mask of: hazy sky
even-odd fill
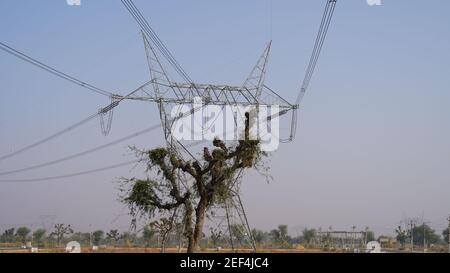
[[[424,217],[440,233],[445,228],[450,206],[450,67],[450,35],[449,0],[384,0],[382,6],[370,6],[363,0],[340,0],[318,67],[300,110],[298,134],[293,143],[283,145],[271,158],[273,181],[268,185],[262,177],[252,174],[244,179],[243,196],[251,225],[263,229],[270,229],[279,224],[288,224],[292,234],[304,227],[348,229],[355,224],[360,230],[367,226],[379,233],[391,234],[395,226],[406,217]],[[262,0],[233,1],[188,0],[134,1],[184,68],[196,82],[241,84],[270,38],[273,42],[267,84],[291,102],[295,99],[310,55],[325,1],[287,0],[278,1]],[[144,49],[136,24],[118,0],[83,0],[80,7],[68,6],[64,0],[31,1],[1,0],[0,5],[0,40],[68,73],[107,90],[124,94],[148,80]],[[109,103],[107,99],[50,75],[0,51],[0,156],[32,143],[88,116]],[[0,229],[26,224],[35,227],[54,221],[72,224],[77,229],[112,228],[127,229],[130,221],[125,207],[118,202],[117,177],[142,176],[140,171],[127,166],[101,173],[49,182],[25,183],[0,183]],[[0,172],[29,166],[58,158],[103,144],[158,123],[156,105],[139,102],[124,102],[115,112],[111,134],[107,138],[101,135],[99,120],[95,120],[63,137],[13,158],[0,162]],[[0,177],[4,179],[45,177],[93,169],[133,159],[126,145],[151,148],[162,143],[162,131],[156,131],[93,154],[47,168]]]

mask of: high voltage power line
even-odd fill
[[[330,0],[327,1],[319,29],[313,49],[309,64],[307,68],[303,82],[298,96],[296,100],[296,105],[300,104],[301,101],[308,88],[314,72],[328,31],[334,12],[338,0]]]
[[[54,160],[40,164],[35,165],[19,169],[3,172],[0,173],[0,176],[2,176],[19,173],[32,170],[38,169],[49,166],[54,165],[66,161],[90,154],[118,144],[128,140],[152,131],[161,127],[162,125],[158,124],[132,134],[111,142],[99,146],[88,150]]]
[[[91,170],[83,171],[69,174],[56,176],[38,178],[24,179],[12,179],[0,180],[0,183],[23,183],[40,182],[53,180],[57,180],[85,175],[95,173],[101,172],[121,167],[130,165],[139,162],[139,160],[132,160],[134,161],[129,161],[113,165],[95,169]]]
[[[86,175],[100,172],[104,172],[104,171],[118,168],[134,164],[138,164],[140,161],[139,159],[137,160],[128,161],[108,166],[100,168],[90,170],[67,174],[55,176],[35,178],[19,179],[7,179],[1,180],[0,178],[0,183],[23,183],[40,182],[44,182],[54,180],[58,180]],[[198,141],[193,143],[185,146],[187,147],[191,147],[198,146],[206,141]]]
[[[128,0],[121,0],[123,4],[139,25],[141,29],[151,40],[167,60],[173,67],[177,72],[185,80],[190,83],[193,83],[192,79],[188,75],[178,62],[176,60],[171,53],[152,28],[139,10],[132,1]]]
[[[106,96],[112,96],[113,93],[103,90],[90,84],[80,80],[63,72],[41,62],[35,59],[4,43],[0,42],[0,49],[37,67],[45,71],[65,80],[71,82],[89,90],[96,93]]]
[[[327,0],[327,1],[315,42],[308,66],[306,70],[302,85],[295,102],[295,105],[300,105],[307,90],[309,86],[316,67],[320,55],[322,50],[323,45],[327,35],[328,31],[335,9],[338,0]],[[297,111],[294,111],[292,120],[291,125],[291,129],[290,136],[288,141],[291,141],[295,138],[297,129]]]
[[[139,87],[139,88],[131,92],[125,96],[117,99],[113,100],[113,102],[107,106],[101,109],[97,112],[82,120],[56,133],[42,139],[36,142],[26,146],[6,155],[0,156],[0,161],[8,159],[24,152],[25,152],[59,137],[77,128],[95,118],[102,115],[107,113],[112,110],[119,105],[120,102],[126,99],[131,96],[135,93],[141,90],[142,86]],[[144,87],[147,83],[143,85]]]
[[[6,155],[0,156],[0,161],[2,161],[10,158],[27,151],[52,140],[65,134],[84,124],[97,117],[99,113],[96,113],[62,130],[58,132],[29,145],[26,146]]]
[[[50,161],[43,163],[19,169],[3,172],[0,173],[0,176],[14,174],[46,167],[61,163],[70,160],[90,154],[121,143],[125,141],[139,136],[150,132],[162,126],[161,124],[157,124],[145,129],[129,135],[108,143],[98,146],[88,150],[67,156],[63,157],[59,159]],[[188,116],[201,109],[200,108],[196,108],[191,111],[186,112],[181,114],[173,119],[174,121]],[[197,146],[205,141],[198,141],[185,146],[185,148],[190,147]],[[44,142],[41,141],[32,145],[36,146]],[[52,138],[48,137],[48,141]],[[30,145],[26,147],[33,146]]]
[[[212,98],[211,94],[216,95],[216,101],[209,101],[213,104],[216,103],[221,105],[225,104],[264,104],[259,95],[254,96],[252,86],[246,86],[236,89],[232,86],[196,85],[176,60],[149,24],[132,0],[120,0],[138,24],[145,35],[144,39],[148,38],[180,76],[185,80],[186,84],[168,81],[168,85],[158,81],[152,75],[152,80],[125,96],[117,95],[101,89],[58,70],[31,57],[10,46],[0,42],[0,49],[49,73],[99,94],[110,97],[113,103],[101,109],[96,113],[52,135],[4,156],[0,156],[0,161],[7,159],[50,141],[77,128],[98,116],[102,117],[106,114],[110,113],[109,123],[106,127],[102,122],[102,131],[109,130],[112,117],[112,111],[122,101],[128,99],[158,102],[158,104],[167,103],[188,102],[191,94],[197,93],[198,96]],[[290,140],[295,136],[296,122],[296,110],[304,95],[309,85],[324,43],[336,4],[336,0],[327,0],[327,2],[308,67],[295,105],[291,105],[272,90],[266,86],[262,84],[266,97],[270,99],[281,100],[285,108],[284,113],[293,109],[293,115]],[[189,112],[181,115],[160,125],[156,125],[112,142],[81,152],[55,160],[19,169],[2,172],[0,176],[18,173],[41,168],[56,164],[83,156],[106,148],[151,131],[163,125],[166,127],[178,119],[193,113]],[[138,91],[147,94],[145,87],[150,83],[167,87],[173,90],[177,98],[164,98],[157,96],[134,96]],[[51,177],[47,178],[49,180],[81,175],[123,166],[132,163],[126,162],[107,167],[66,175]],[[269,49],[267,53],[263,55],[255,68],[256,71],[262,70],[261,75],[255,75],[263,78],[265,69],[260,67],[260,63],[267,63]],[[34,179],[0,180],[1,181],[14,181],[21,182],[46,180],[46,179]],[[154,59],[158,61],[158,65],[162,66],[151,46],[148,42],[145,50],[149,49],[155,54]],[[216,91],[220,91],[222,95],[217,96]],[[152,72],[160,72],[151,67]],[[177,142],[189,153],[179,141]],[[178,98],[179,93],[184,99]],[[226,94],[230,92],[231,98]],[[250,78],[256,76],[251,74]],[[230,91],[235,91],[235,95]]]

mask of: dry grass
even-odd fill
[[[97,251],[92,251],[91,249],[83,248],[81,253],[160,253],[160,248],[126,248],[118,247],[116,248],[104,248]],[[323,252],[322,250],[314,249],[259,249],[257,253],[318,253]],[[232,249],[223,249],[219,250],[215,249],[205,249],[200,251],[202,253],[233,253]],[[39,249],[39,253],[63,253],[66,251],[63,249]],[[30,250],[23,249],[19,250],[6,250],[0,251],[0,253],[30,253]],[[252,253],[252,249],[239,249],[236,253]],[[174,248],[168,248],[165,253],[178,253],[178,249]],[[185,253],[187,249],[182,249],[180,253]]]

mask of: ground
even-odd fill
[[[93,251],[89,249],[85,248],[82,249],[82,253],[160,253],[160,248],[124,248],[118,247],[116,248],[108,248],[100,249],[97,251]],[[294,249],[264,249],[257,252],[262,253],[314,253],[323,252],[322,250],[314,249],[300,249],[302,250]],[[206,249],[199,252],[206,253],[233,253],[232,249],[223,249],[219,250],[215,249]],[[39,249],[39,253],[64,253],[66,249]],[[12,250],[0,250],[0,253],[30,253],[30,250],[24,249],[16,249]],[[168,253],[178,253],[178,249],[174,248],[169,248],[165,251]],[[250,249],[241,249],[236,252],[241,253],[250,253],[253,251]],[[187,249],[182,249],[181,253],[185,253]]]

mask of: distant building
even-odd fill
[[[393,247],[397,244],[397,240],[395,238],[388,236],[380,236],[378,239],[378,241],[383,248],[389,248]]]
[[[318,231],[316,237],[315,244],[319,247],[326,247],[347,249],[364,248],[366,247],[366,232],[346,231]]]

